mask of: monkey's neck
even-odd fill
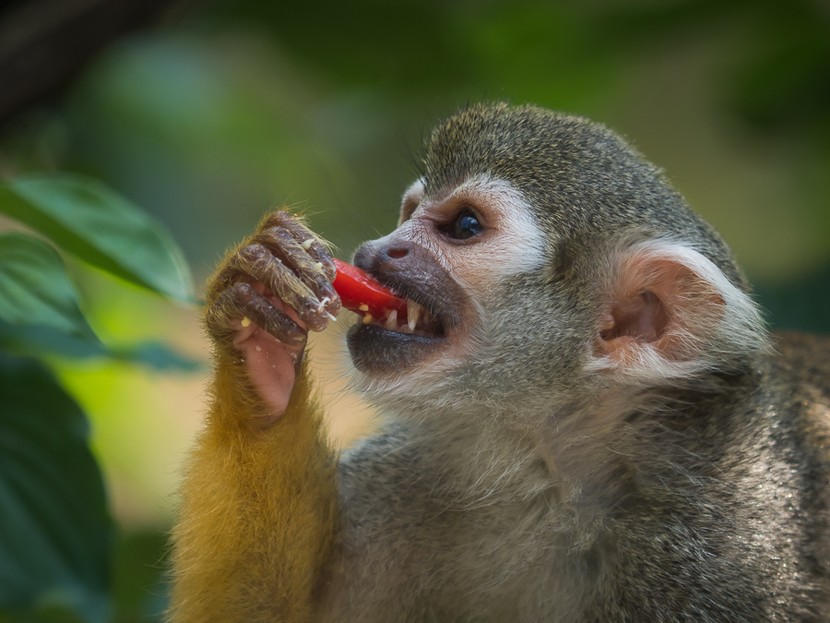
[[[548,416],[548,425],[539,429],[537,449],[553,479],[558,482],[563,499],[572,505],[575,513],[588,521],[607,521],[632,504],[645,500],[670,502],[674,487],[687,488],[689,479],[701,478],[710,465],[701,456],[722,456],[718,444],[728,445],[740,426],[746,426],[729,414],[743,414],[744,419],[751,417],[745,403],[757,380],[752,373],[730,375],[715,375],[699,381],[695,386],[603,391],[593,398],[569,405]]]
[[[552,483],[544,463],[538,453],[534,439],[526,428],[506,423],[504,415],[484,412],[467,413],[457,409],[444,412],[431,411],[427,416],[415,413],[396,414],[388,418],[388,426],[403,433],[399,435],[424,464],[424,473],[434,475],[430,487],[434,494],[449,501],[454,505],[471,508],[481,503],[511,502],[521,499],[528,499],[543,489],[551,489]]]
[[[740,380],[730,379],[727,384],[712,383],[704,391],[679,388],[601,392],[590,398],[551,405],[541,414],[446,412],[404,422],[410,443],[424,450],[418,454],[431,463],[429,471],[442,476],[435,486],[436,492],[461,504],[542,503],[575,526],[602,525],[625,507],[670,482],[679,473],[692,469],[683,463],[698,450],[688,448],[690,441],[701,437],[703,429],[710,428],[714,402],[740,399]],[[718,422],[719,427],[729,426],[729,422]]]

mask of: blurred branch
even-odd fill
[[[5,125],[17,114],[38,102],[52,97],[65,88],[92,59],[110,43],[126,33],[159,21],[160,17],[184,5],[180,0],[13,0],[0,6],[0,85],[0,126]]]

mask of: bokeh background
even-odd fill
[[[384,1],[294,3],[220,0],[182,3],[154,1],[152,13],[112,36],[56,88],[9,111],[0,127],[0,178],[52,171],[77,171],[103,180],[167,225],[184,251],[199,284],[226,248],[247,233],[266,210],[288,203],[305,211],[314,227],[346,258],[357,243],[393,228],[401,192],[414,179],[420,144],[434,121],[469,102],[491,99],[527,102],[591,117],[617,129],[662,168],[695,208],[722,233],[750,277],[774,327],[830,332],[830,4],[825,0],[758,0]],[[95,452],[102,463],[120,534],[116,570],[117,621],[147,620],[162,609],[165,532],[171,523],[178,471],[202,416],[208,353],[194,308],[171,304],[91,270],[77,271],[87,312],[97,332],[111,344],[160,339],[201,365],[194,371],[162,371],[106,360],[53,362],[64,384],[76,395],[93,420]],[[346,392],[337,329],[315,339],[314,352],[331,411],[332,436],[344,445],[371,427],[368,408]],[[42,28],[55,16],[47,10],[18,17],[25,2],[11,2],[0,18],[16,14],[15,29]],[[15,31],[0,30],[0,61]]]

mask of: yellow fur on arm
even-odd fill
[[[220,360],[213,388],[213,400],[205,431],[200,438],[182,488],[182,509],[174,532],[173,575],[170,620],[176,623],[219,621],[225,623],[262,621],[288,623],[310,621],[311,598],[332,545],[335,520],[335,459],[322,431],[322,413],[313,392],[305,364],[300,372],[286,412],[270,429],[261,432],[248,424],[264,408],[255,397],[233,362]]]

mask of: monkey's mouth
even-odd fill
[[[432,313],[432,308],[435,303],[428,294],[422,292],[423,288],[412,289],[407,283],[398,278],[397,287],[388,286],[364,270],[341,260],[335,258],[336,275],[332,284],[340,297],[342,306],[360,315],[362,319],[362,324],[378,326],[390,331],[428,337],[440,337],[443,333],[443,325],[438,315]],[[426,304],[418,303],[417,297],[428,299]],[[408,297],[402,290],[411,292]]]
[[[410,283],[391,279],[384,283],[406,302],[405,314],[400,309],[376,310],[374,315],[365,310],[362,321],[349,328],[347,343],[355,365],[360,371],[387,374],[391,371],[401,371],[435,353],[448,339],[448,334],[459,322],[458,312],[454,303],[441,299],[426,289]]]
[[[407,297],[405,313],[401,314],[399,309],[383,309],[381,317],[376,317],[367,310],[363,310],[362,325],[381,328],[385,331],[427,338],[440,338],[444,336],[444,324],[439,316],[434,313],[427,307]]]

